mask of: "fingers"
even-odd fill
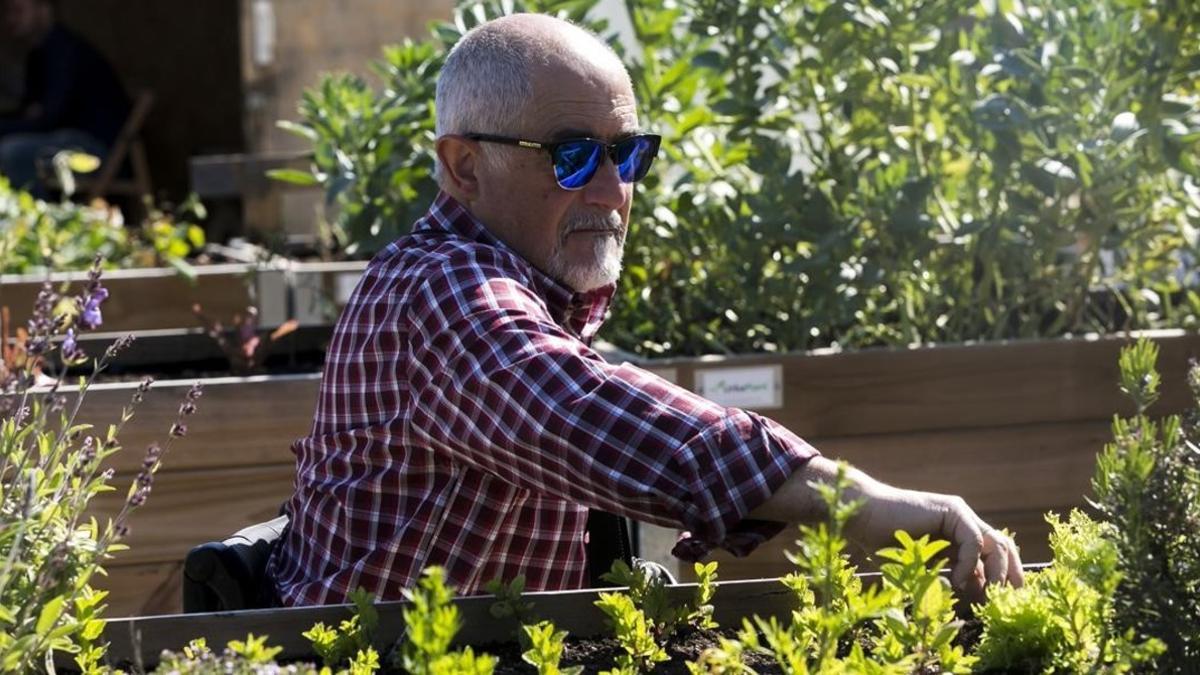
[[[1010,548],[1010,554],[1008,558],[1008,563],[1009,567],[1007,577],[1007,581],[1015,587],[1020,587],[1024,585],[1024,578],[1022,566],[1018,548],[1014,540],[1006,536],[1005,539]]]
[[[976,584],[971,583],[976,575],[977,567],[983,557],[983,535],[980,525],[982,524],[961,498],[951,498],[944,515],[942,531],[956,548],[956,556],[951,571],[951,583],[955,588],[968,589]]]
[[[1009,552],[1002,535],[985,524],[982,534],[982,546],[981,550],[984,567],[986,583],[999,583],[1005,580],[1009,571]]]
[[[1020,587],[1024,581],[1018,547],[1013,540],[1002,532],[996,530],[983,521],[959,498],[951,498],[942,531],[949,533],[957,551],[955,562],[951,571],[951,583],[968,596],[982,596],[984,585],[1006,583]]]

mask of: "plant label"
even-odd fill
[[[716,403],[729,407],[760,409],[771,409],[783,407],[782,364],[760,366],[701,369],[695,370],[695,392]]]

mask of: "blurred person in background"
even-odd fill
[[[106,59],[88,41],[58,23],[55,3],[51,0],[0,0],[0,96],[0,171],[14,186],[29,189],[39,196],[45,196],[46,187],[39,179],[38,166],[61,150],[73,149],[104,158],[130,113],[130,101],[118,77]]]

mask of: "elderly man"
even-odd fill
[[[387,247],[373,259],[342,315],[330,346],[313,431],[294,445],[298,466],[296,490],[287,507],[292,526],[269,564],[283,603],[293,605],[341,602],[359,586],[382,598],[398,598],[426,566],[440,565],[462,593],[477,593],[488,580],[525,575],[529,590],[579,589],[588,579],[585,533],[590,508],[689,531],[675,554],[693,559],[718,546],[742,554],[790,524],[820,520],[826,513],[810,482],[833,480],[837,466],[780,425],[750,412],[719,406],[631,365],[610,365],[588,347],[607,309],[620,266],[635,181],[646,175],[660,140],[640,130],[630,78],[613,52],[594,35],[557,19],[517,14],[482,25],[464,36],[448,57],[437,87],[438,176],[442,191],[411,233]],[[851,470],[852,494],[866,499],[848,534],[869,548],[888,545],[897,529],[949,539],[955,546],[952,580],[977,595],[985,581],[1021,583],[1020,560],[1013,542],[989,527],[959,498],[898,489]]]

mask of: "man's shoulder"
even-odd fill
[[[445,233],[416,233],[402,238],[391,244],[372,260],[368,267],[368,274],[389,277],[406,286],[458,288],[486,283],[491,280],[509,279],[521,285],[532,284],[529,265],[513,252],[503,248]]]

